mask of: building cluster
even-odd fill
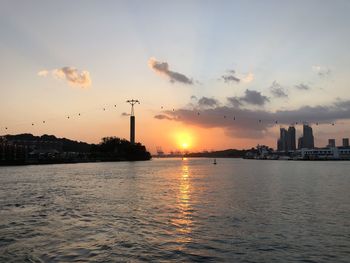
[[[291,125],[288,129],[282,128],[280,130],[280,137],[277,142],[277,151],[273,155],[274,159],[278,158],[279,159],[289,157],[287,158],[300,159],[350,159],[350,155],[349,138],[343,138],[341,146],[336,146],[336,139],[329,139],[327,147],[319,148],[315,147],[313,131],[311,126],[304,124],[303,127],[303,132],[302,136],[298,138],[298,145],[296,148],[296,132],[295,128]],[[269,157],[272,156],[270,152]]]
[[[278,139],[277,146],[277,151],[282,152],[292,152],[298,149],[308,148],[309,149],[313,149],[314,147],[314,139],[312,127],[308,125],[304,124],[303,127],[303,134],[302,136],[298,138],[298,147],[296,147],[296,130],[294,126],[289,126],[288,130],[284,128],[280,128],[280,138]]]

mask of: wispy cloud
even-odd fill
[[[92,82],[91,81],[90,73],[86,70],[80,71],[77,69],[73,67],[62,67],[62,68],[51,70],[52,71],[46,70],[42,70],[37,73],[39,77],[46,77],[50,74],[55,78],[63,80],[66,80],[70,86],[74,87],[78,87],[85,88],[90,87]]]
[[[42,70],[38,72],[37,75],[41,77],[46,77],[49,73],[49,71],[47,70]]]
[[[222,75],[221,78],[225,83],[235,82],[238,83],[240,82],[240,78],[238,78],[235,74],[237,73],[233,70],[228,70],[226,74]]]
[[[316,73],[321,77],[326,77],[330,75],[331,74],[331,70],[329,68],[322,66],[318,65],[314,65],[313,67],[312,65],[312,70]]]
[[[150,58],[148,62],[149,67],[154,71],[157,73],[166,77],[173,83],[177,82],[185,84],[192,85],[194,84],[193,80],[181,73],[169,70],[169,66],[167,62],[160,62],[158,61],[154,58]]]
[[[298,89],[301,90],[309,90],[312,88],[310,86],[306,84],[301,83],[297,85],[294,86]]]
[[[250,72],[246,74],[241,74],[241,78],[240,76],[241,81],[245,83],[249,83],[253,81],[254,79],[254,74]]]
[[[174,120],[175,118],[169,116],[164,114],[157,114],[159,115],[155,115],[154,118],[161,120]]]
[[[254,80],[254,74],[250,72],[246,74],[238,73],[234,70],[229,70],[219,78],[222,80],[226,83],[241,83],[239,82],[249,83]]]
[[[273,81],[273,82],[270,87],[270,91],[274,97],[279,98],[287,98],[288,96],[286,89],[280,85],[277,81]]]
[[[131,115],[132,114],[125,112],[123,112],[122,111],[121,116],[126,117]]]

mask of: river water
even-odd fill
[[[94,163],[11,167],[0,167],[0,262],[168,262],[210,261],[215,262],[350,262],[350,162],[323,162],[267,161],[232,159],[218,159],[218,165],[212,165],[212,159],[157,159],[145,162]]]

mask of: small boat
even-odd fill
[[[215,158],[213,164],[216,165],[217,163]]]

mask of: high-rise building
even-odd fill
[[[278,151],[283,151],[287,152],[290,151],[294,151],[296,148],[296,140],[295,133],[296,135],[295,128],[291,126],[290,126],[287,131],[285,128],[280,128],[280,137],[277,142],[277,147]]]
[[[296,149],[296,132],[295,127],[291,126],[288,128],[287,137],[287,150],[290,151],[295,151]]]
[[[312,129],[309,125],[305,124],[303,126],[303,147],[301,148],[306,148],[310,149],[314,148],[314,138]]]
[[[302,149],[303,147],[303,137],[299,137],[298,140],[298,149]]]
[[[349,147],[349,138],[343,138],[342,142],[343,140],[343,142],[342,146],[345,147]]]
[[[287,133],[288,133],[286,129],[284,128],[280,128],[280,137],[277,144],[278,151],[287,151],[287,136],[288,138]]]
[[[312,129],[309,125],[305,124],[303,126],[303,136],[298,139],[298,149],[306,148],[309,149],[313,149],[314,147],[314,138]]]
[[[328,147],[331,148],[335,148],[336,146],[336,144],[335,139],[329,139],[328,142]]]

